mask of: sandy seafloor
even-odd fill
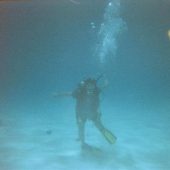
[[[73,110],[70,112],[71,107],[64,110],[56,110],[56,113],[46,114],[38,114],[33,116],[28,114],[6,114],[1,121],[0,132],[1,132],[0,159],[1,170],[63,170],[88,170],[137,170],[168,170],[170,167],[170,135],[170,124],[169,126],[170,117],[169,113],[170,107],[164,103],[159,105],[159,107],[137,107],[123,106],[119,105],[105,109],[107,106],[102,108],[106,110],[102,117],[104,125],[114,132],[118,139],[116,143],[113,145],[108,144],[101,135],[94,127],[94,125],[90,122],[87,123],[86,134],[87,141],[91,144],[100,148],[103,152],[96,154],[83,152],[80,148],[79,142],[76,141],[77,135],[77,129],[75,125],[74,113]],[[108,114],[112,112],[114,114]]]
[[[0,7],[0,122],[0,170],[170,170],[170,90],[170,47],[169,0],[121,0],[121,8],[120,15],[116,14],[114,20],[125,21],[127,28],[121,33],[120,29],[112,32],[116,27],[113,21],[112,10],[107,14],[106,6],[109,1],[101,0],[51,0],[47,1],[43,0],[27,1],[6,1],[0,0]],[[96,77],[104,72],[99,67],[99,55],[95,55],[96,48],[101,42],[103,51],[99,49],[98,53],[105,52],[104,56],[107,62],[102,66],[106,72],[106,77],[110,83],[101,103],[102,119],[105,126],[117,136],[117,142],[113,145],[108,144],[102,136],[95,128],[92,123],[88,122],[86,134],[88,144],[99,147],[102,151],[99,155],[83,152],[77,139],[77,129],[76,125],[73,100],[67,99],[56,100],[51,97],[51,93],[73,90],[79,81],[86,77],[92,76]],[[106,37],[98,36],[104,21],[106,28]],[[112,34],[110,40],[106,38],[108,33]],[[112,59],[112,53],[116,55]]]

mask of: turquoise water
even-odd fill
[[[0,49],[1,53],[0,62],[0,134],[0,170],[26,170],[34,169],[51,170],[88,169],[109,170],[113,169],[122,170],[166,170],[170,169],[169,161],[170,157],[170,124],[170,52],[170,38],[167,31],[170,30],[169,15],[170,2],[166,0],[145,0],[141,1],[125,0],[106,1],[98,0],[78,0],[74,1],[68,0],[26,1],[0,1]],[[100,156],[83,154],[80,148],[80,144],[76,141],[77,135],[77,130],[74,111],[75,101],[71,98],[54,98],[53,94],[59,92],[68,92],[73,90],[82,79],[91,76],[96,78],[100,74],[104,75],[99,82],[100,87],[108,80],[108,86],[102,91],[101,103],[102,120],[106,127],[115,133],[118,139],[115,145],[109,145],[95,128],[91,122],[87,122],[87,141],[93,145],[100,147],[103,152]]]

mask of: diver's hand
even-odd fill
[[[104,82],[104,87],[106,87],[110,84],[109,83],[108,79],[105,79]]]
[[[106,89],[104,88],[108,87],[109,83],[108,79],[105,79],[101,88],[102,89]]]

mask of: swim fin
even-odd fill
[[[112,132],[107,129],[104,129],[103,128],[102,133],[105,138],[110,144],[114,144],[115,143],[117,138],[116,137]]]

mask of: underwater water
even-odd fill
[[[58,0],[10,1],[0,0],[0,113],[0,170],[32,170],[36,169],[47,170],[114,170],[170,170],[170,60],[170,0],[164,0],[107,0]],[[70,97],[54,97],[55,93],[73,91],[81,80],[90,77],[96,78],[103,74],[97,85],[101,86],[107,81],[108,85],[102,92],[100,100],[103,124],[116,135],[117,139],[116,143],[112,145],[107,142],[90,121],[86,123],[86,136],[87,142],[101,149],[101,153],[86,153],[81,150],[80,144],[77,140],[77,129],[75,115],[75,100]]]

